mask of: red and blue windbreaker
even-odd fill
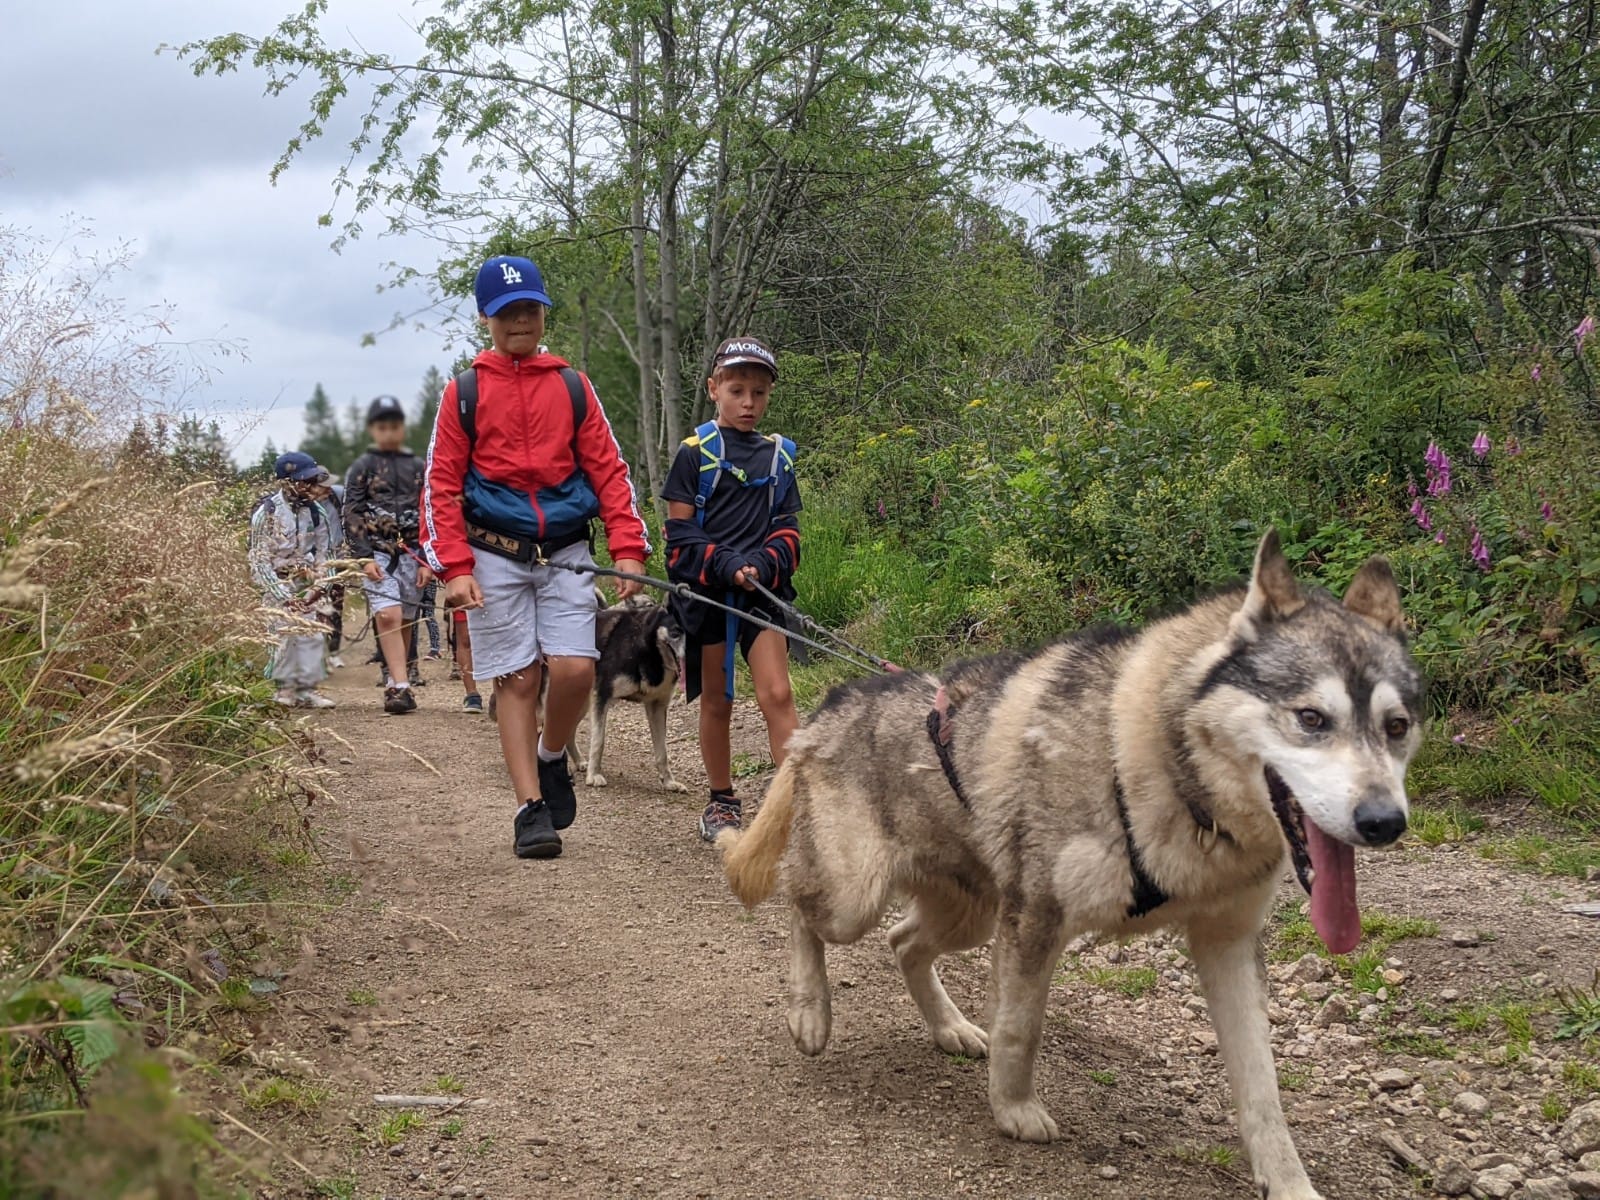
[[[478,400],[475,412],[476,440],[470,448],[460,421],[454,379],[445,387],[429,447],[423,499],[423,546],[431,566],[445,581],[472,571],[476,558],[465,536],[465,518],[493,529],[539,540],[557,539],[574,532],[598,515],[603,519],[611,558],[645,561],[650,551],[646,526],[639,513],[626,463],[592,384],[583,379],[589,397],[584,420],[574,438],[572,401],[559,371],[569,364],[548,352],[518,359],[489,349],[477,355]]]

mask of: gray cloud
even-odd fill
[[[103,242],[131,242],[136,255],[132,270],[112,284],[130,309],[169,302],[176,308],[174,338],[203,345],[199,356],[211,366],[210,378],[180,399],[184,408],[218,419],[233,438],[238,459],[253,459],[268,439],[281,447],[299,440],[304,402],[320,381],[338,406],[388,391],[411,401],[428,366],[447,367],[467,335],[470,312],[444,313],[427,330],[401,329],[382,334],[376,346],[362,347],[363,334],[384,330],[397,312],[412,312],[429,302],[422,291],[379,292],[391,260],[427,267],[438,253],[424,238],[361,239],[337,255],[328,248],[334,232],[315,223],[331,202],[330,179],[341,150],[337,140],[321,143],[272,187],[267,172],[305,114],[302,98],[264,98],[259,74],[197,79],[172,56],[155,56],[154,46],[237,29],[263,33],[293,6],[292,0],[260,0],[223,6],[184,0],[130,6],[93,0],[85,6],[11,5],[0,44],[0,110],[26,119],[8,121],[0,137],[0,190],[7,222],[52,236],[87,220]],[[333,21],[365,42],[403,40],[416,11],[397,13],[391,0],[349,0],[334,6]],[[243,355],[206,355],[207,342],[235,343]]]

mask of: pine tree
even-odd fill
[[[348,457],[339,469],[341,473],[361,454],[365,452],[370,442],[365,425],[363,406],[353,398],[346,407],[343,421]]]
[[[336,474],[342,473],[353,458],[330,401],[322,386],[319,382],[305,408],[305,434],[300,444],[299,449]]]
[[[431,437],[440,399],[446,383],[445,378],[438,368],[430,366],[425,374],[418,395],[418,415],[407,431],[407,444],[418,455],[426,454]]]

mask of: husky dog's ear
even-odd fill
[[[1306,604],[1305,595],[1283,555],[1278,532],[1274,527],[1268,531],[1259,544],[1252,574],[1245,600],[1235,622],[1237,631],[1243,633],[1247,628],[1293,615]]]
[[[1389,562],[1381,556],[1374,556],[1364,564],[1352,581],[1344,597],[1344,604],[1347,609],[1390,633],[1400,633],[1405,625],[1400,596]]]

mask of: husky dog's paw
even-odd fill
[[[974,1058],[987,1057],[987,1035],[984,1030],[968,1021],[961,1020],[944,1027],[931,1030],[934,1041],[939,1048],[949,1054],[960,1054]]]
[[[827,1005],[811,1002],[791,1005],[787,1015],[788,1026],[797,1049],[806,1056],[816,1056],[824,1050],[828,1042],[831,1028],[831,1013]]]
[[[997,1126],[1004,1135],[1023,1141],[1038,1143],[1048,1143],[1060,1138],[1059,1128],[1042,1103],[1036,1097],[1026,1101],[1006,1104],[997,1103],[993,1105],[993,1113]]]
[[[588,773],[587,778],[587,786],[592,787],[604,787],[608,786],[608,779],[596,769]]]
[[[687,793],[690,791],[689,787],[673,777],[668,777],[662,781],[662,786],[666,791],[674,793]]]

